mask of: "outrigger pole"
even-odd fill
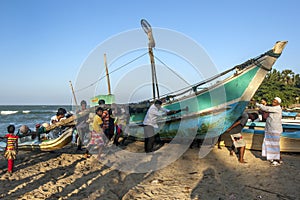
[[[155,42],[152,33],[152,29],[149,23],[144,19],[141,20],[141,25],[143,29],[147,35],[149,40],[148,47],[149,54],[150,58],[151,65],[152,79],[152,84],[153,96],[153,100],[157,99],[156,98],[156,94],[157,91],[157,96],[158,100],[160,98],[158,84],[156,73],[154,57],[153,53],[153,49],[155,46]],[[156,93],[155,90],[155,88],[156,89]]]

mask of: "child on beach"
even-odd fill
[[[18,136],[14,135],[15,130],[15,126],[13,125],[9,125],[7,128],[8,134],[5,135],[5,137],[7,140],[6,146],[4,154],[4,156],[8,161],[8,173],[12,174],[14,165],[14,161],[16,158],[16,157],[18,150]]]
[[[104,133],[102,128],[103,124],[103,121],[101,117],[103,113],[103,108],[99,107],[96,110],[96,114],[93,119],[92,128],[91,132],[90,133],[90,138],[91,138],[89,143],[87,146],[88,151],[94,150],[92,149],[98,150],[98,155],[97,157],[100,161],[101,157],[102,151],[104,144]],[[86,156],[87,157],[89,157],[87,151]]]

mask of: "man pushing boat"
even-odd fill
[[[150,106],[150,107],[147,112],[143,122],[144,128],[144,134],[145,142],[144,146],[146,154],[147,153],[152,152],[158,150],[161,146],[162,148],[163,144],[160,138],[159,133],[155,133],[155,129],[158,129],[158,125],[157,122],[158,118],[163,116],[166,115],[172,115],[181,112],[181,109],[171,111],[162,107],[161,108],[162,102],[161,100],[155,100],[154,104]]]

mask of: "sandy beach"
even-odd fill
[[[291,153],[282,154],[283,164],[276,167],[270,166],[269,162],[261,158],[261,152],[246,150],[245,159],[248,163],[244,164],[239,163],[236,156],[230,156],[226,148],[219,149],[215,146],[206,157],[199,159],[199,148],[188,149],[179,159],[166,167],[159,170],[146,173],[127,173],[106,165],[96,159],[95,155],[87,159],[83,157],[83,152],[76,152],[76,147],[69,145],[62,149],[51,152],[34,151],[30,152],[20,152],[15,163],[15,172],[11,175],[6,172],[7,161],[1,155],[0,162],[0,199],[6,200],[17,199],[179,199],[216,199],[221,200],[247,199],[251,200],[256,199],[300,199],[300,155]],[[143,152],[143,142],[136,141],[128,145],[123,149],[139,152]]]

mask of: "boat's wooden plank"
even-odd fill
[[[246,142],[246,148],[252,150],[257,150],[261,151],[262,150],[262,146],[264,135],[262,134],[256,134],[242,133],[243,138]],[[289,138],[285,137],[281,137],[280,140],[280,151],[283,152],[300,152],[300,139]],[[227,137],[227,135],[222,135],[222,140],[224,140],[225,146],[230,146],[227,144],[232,144],[229,142],[230,138],[231,137]]]

